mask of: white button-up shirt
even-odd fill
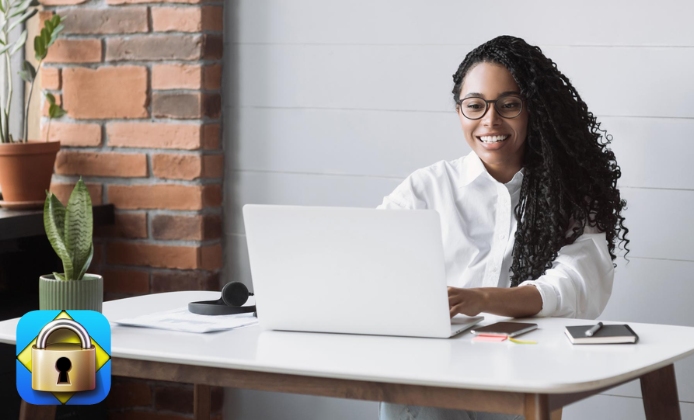
[[[447,281],[447,285],[460,288],[483,287],[510,287],[510,270],[517,223],[514,210],[519,201],[523,170],[519,171],[507,184],[499,183],[490,175],[477,155],[472,153],[452,161],[442,161],[416,171],[408,177],[389,195],[384,198],[380,209],[434,209],[440,214]],[[574,243],[561,248],[550,269],[537,279],[523,282],[520,286],[534,285],[542,295],[543,309],[536,315],[595,319],[603,311],[611,294],[614,272],[605,233],[586,225],[584,232]]]

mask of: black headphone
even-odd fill
[[[217,300],[192,302],[188,303],[188,309],[190,313],[205,315],[223,315],[247,313],[252,312],[256,312],[256,305],[246,306],[241,306],[247,301],[249,296],[255,295],[249,292],[247,287],[243,283],[237,282],[230,282],[223,287],[221,293],[221,298]]]

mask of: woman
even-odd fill
[[[449,299],[450,314],[474,315],[483,312],[512,317],[541,316],[596,318],[606,306],[612,289],[616,241],[628,246],[622,211],[626,204],[615,185],[621,174],[613,153],[606,147],[610,140],[569,81],[539,49],[519,38],[500,36],[476,48],[467,55],[454,75],[453,99],[465,138],[472,151],[469,155],[450,162],[441,162],[414,172],[386,198],[379,209],[436,209],[441,217]],[[381,419],[510,419],[516,417],[388,404],[381,404]]]

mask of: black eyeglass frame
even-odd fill
[[[525,101],[521,95],[517,94],[506,94],[508,95],[503,95],[494,100],[486,100],[480,97],[476,96],[459,99],[456,102],[459,110],[464,117],[470,120],[478,120],[483,118],[489,110],[491,102],[493,103],[495,112],[501,117],[507,119],[512,119],[518,117],[522,112],[524,107]],[[503,115],[498,111],[497,106],[497,101],[508,98],[509,97],[514,97],[519,99],[521,103],[521,107],[516,115],[512,117],[508,117]],[[471,118],[466,115],[465,114],[462,109],[462,103],[469,99],[476,99],[485,102],[486,109],[479,118]]]

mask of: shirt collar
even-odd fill
[[[488,173],[481,160],[473,150],[463,159],[463,169],[461,175],[461,187],[467,186],[481,175],[487,173],[488,177],[496,182]],[[521,187],[523,178],[524,176],[525,168],[521,168],[510,181],[504,184],[508,188],[510,193],[513,193]]]
[[[463,159],[463,170],[461,174],[461,186],[467,186],[476,179],[482,174],[486,172],[486,169],[483,164],[481,160],[473,150]]]

